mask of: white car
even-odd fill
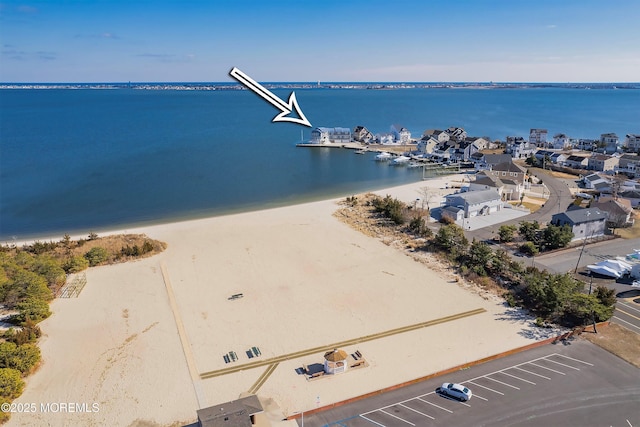
[[[443,383],[439,390],[440,393],[445,395],[456,399],[462,401],[468,401],[472,396],[472,392],[468,388],[456,383]]]

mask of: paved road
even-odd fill
[[[447,426],[471,425],[476,426],[514,425],[523,426],[640,426],[640,412],[637,405],[640,400],[640,370],[587,341],[579,340],[566,344],[548,345],[463,370],[329,410],[303,417],[306,427],[384,427]],[[473,391],[474,395],[468,403],[458,402],[436,394],[435,389],[445,381],[462,383]]]
[[[530,171],[533,175],[542,180],[549,190],[550,194],[549,198],[545,204],[539,209],[531,214],[501,223],[494,227],[488,227],[466,232],[467,237],[470,241],[475,238],[477,240],[489,240],[494,238],[500,225],[519,225],[520,222],[525,221],[529,222],[536,221],[542,224],[549,222],[554,214],[564,211],[574,199],[568,185],[564,180],[558,179],[550,175],[549,171],[531,167]]]

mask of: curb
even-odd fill
[[[391,391],[447,374],[508,356],[539,347],[550,344],[554,344],[579,335],[589,326],[581,328],[577,328],[573,330],[554,337],[549,338],[521,347],[510,350],[460,365],[415,379],[381,389],[348,399],[310,410],[304,412],[304,414],[309,415],[331,409]],[[295,420],[302,417],[302,412],[286,417],[285,420]],[[595,324],[599,327],[606,327],[610,322],[606,321]]]

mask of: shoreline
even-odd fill
[[[15,402],[96,402],[101,411],[91,414],[13,414],[7,426],[53,425],[131,425],[136,422],[163,425],[194,420],[197,409],[233,400],[250,390],[278,406],[282,417],[351,398],[547,338],[549,332],[532,329],[533,319],[455,279],[454,272],[434,261],[418,262],[392,246],[354,230],[334,216],[339,198],[283,207],[131,229],[167,243],[167,249],[158,255],[133,262],[92,268],[86,271],[87,283],[79,297],[52,301],[53,315],[40,324],[43,332],[40,344],[44,364],[28,379],[24,392]],[[296,373],[297,367],[321,363],[323,353],[314,350],[342,342],[347,353],[361,352],[369,366],[311,382]],[[372,191],[411,202],[426,180]],[[450,176],[427,181],[439,189],[457,177]],[[247,359],[244,351],[255,346],[260,349],[259,359]],[[234,350],[239,360],[228,365],[222,356]],[[205,374],[222,370],[227,373],[210,378]],[[252,361],[269,363],[269,366],[252,366]],[[242,293],[244,297],[234,300],[228,296]],[[175,396],[169,406],[166,400],[168,395]],[[284,355],[301,355],[281,361]],[[401,331],[388,336],[384,331]]]

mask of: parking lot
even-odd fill
[[[634,367],[590,343],[580,340],[566,344],[549,345],[410,386],[328,411],[305,417],[306,426],[347,427],[373,427],[472,425],[523,425],[527,426],[548,425],[600,425],[621,426],[640,425],[640,416],[637,410],[637,403],[640,399],[640,371]],[[473,397],[467,402],[461,402],[441,395],[435,391],[443,382],[456,382],[473,390]]]

